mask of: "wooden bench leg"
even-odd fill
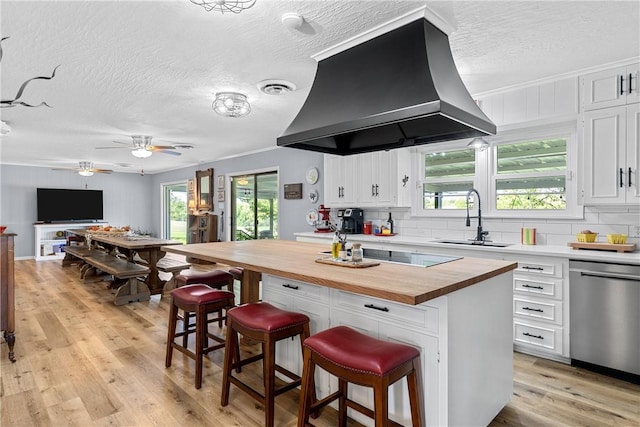
[[[123,305],[132,302],[140,301],[141,302],[150,300],[150,291],[146,284],[143,282],[138,281],[136,277],[127,279],[129,281],[117,289],[114,301],[114,305]]]

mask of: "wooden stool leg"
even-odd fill
[[[184,332],[183,339],[183,347],[186,348],[188,347],[188,338],[187,329],[188,331],[191,316],[191,312],[183,311],[183,334]]]
[[[346,427],[347,423],[347,407],[346,403],[348,392],[348,383],[346,380],[339,378],[339,394],[340,392],[339,401],[339,406],[338,423],[340,427]]]
[[[170,367],[172,362],[173,344],[175,337],[175,330],[177,325],[178,307],[172,303],[170,308],[167,343],[165,363],[165,367]]]
[[[388,427],[388,384],[382,378],[375,382],[374,389],[374,405],[375,427]]]
[[[313,403],[315,403],[315,397],[311,392],[311,388],[315,389],[314,379],[315,365],[310,350],[303,347],[303,365],[302,380],[300,396],[300,401],[298,417],[298,427],[306,427],[308,424],[310,413],[310,408]]]
[[[233,356],[235,352],[237,355],[238,341],[238,334],[234,329],[232,320],[229,320],[227,326],[226,344],[224,357],[223,374],[221,397],[221,406],[227,406],[229,401],[230,383],[229,377],[231,373],[233,362]],[[240,362],[239,356],[235,363],[239,364]]]
[[[207,315],[204,306],[199,306],[196,313],[196,333],[195,354],[196,358],[195,362],[196,364],[195,385],[196,389],[200,389],[202,382],[203,358],[203,350],[205,346],[207,338]]]
[[[417,372],[419,368],[419,358],[415,358],[413,361],[413,370],[409,373],[407,377],[408,391],[410,403],[412,422],[412,427],[422,427],[422,423],[421,406],[419,401],[418,390]]]
[[[263,374],[265,378],[265,427],[274,427],[275,403],[275,350],[276,342],[269,337],[267,341],[263,346],[263,349],[267,352],[263,352],[264,356],[264,369]]]

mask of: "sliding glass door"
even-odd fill
[[[164,184],[163,186],[163,237],[169,239],[179,241],[183,243],[187,243],[186,235],[187,215],[187,182],[182,183]]]
[[[266,173],[250,174],[233,177],[231,185],[231,240],[278,239],[278,177],[277,172],[264,172]]]

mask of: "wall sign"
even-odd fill
[[[297,183],[295,184],[284,184],[284,199],[302,199],[302,183]]]

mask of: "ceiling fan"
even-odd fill
[[[172,145],[151,145],[152,136],[142,135],[131,135],[133,145],[130,147],[128,142],[115,141],[111,141],[118,144],[126,145],[129,147],[122,146],[96,147],[98,149],[113,149],[126,148],[131,149],[131,154],[136,157],[141,158],[146,158],[152,155],[153,152],[159,152],[176,156],[180,156],[182,153],[171,150],[182,149],[189,149],[195,147],[190,144],[177,143]]]
[[[94,173],[101,173],[110,174],[114,171],[107,169],[94,168],[93,162],[87,161],[79,161],[79,167],[73,168],[53,168],[53,170],[58,170],[73,171],[77,173],[82,176],[86,177],[94,175]]]

